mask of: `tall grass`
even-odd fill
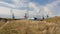
[[[26,20],[17,20],[13,21],[10,21],[6,26],[1,29],[0,30],[0,34],[60,34],[60,29],[59,25],[53,22],[54,23],[50,22],[40,21]]]

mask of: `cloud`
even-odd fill
[[[50,3],[48,3],[45,5],[42,6],[43,5],[38,4],[34,2],[29,2],[29,6],[28,7],[29,9],[28,10],[29,10],[29,14],[28,14],[30,17],[36,16],[37,17],[37,16],[41,16],[43,15],[46,16],[48,14],[50,17],[56,15],[54,13],[56,13],[57,9],[60,9],[56,7],[60,7],[58,6],[60,4],[60,0],[57,0]],[[28,4],[27,2],[28,0],[10,0],[14,2],[14,4],[11,4],[3,1],[0,2],[0,6],[2,6],[3,5],[3,7],[0,8],[2,12],[3,11],[1,14],[8,14],[8,12],[10,12],[10,8],[15,8],[15,9],[13,9],[13,11],[16,17],[21,17],[21,16],[24,17],[24,15],[27,12],[27,4]],[[6,13],[3,12],[6,11]],[[22,9],[24,9],[23,11]],[[2,8],[2,9],[1,9]],[[5,8],[6,8],[6,9]],[[3,10],[2,10],[3,9]],[[5,9],[5,10],[4,10]],[[4,11],[3,10],[4,10]],[[60,10],[59,11],[60,11]]]
[[[13,1],[15,6],[17,7],[15,8],[20,8],[25,7],[23,8],[27,7],[27,4],[28,0],[11,0]]]
[[[26,11],[27,10],[20,10],[14,9],[12,10],[16,18],[24,18]]]
[[[38,15],[40,16],[40,15],[44,15],[45,17],[48,14],[50,17],[57,16],[57,15],[60,15],[60,13],[59,12],[60,10],[59,9],[60,9],[60,0],[56,0],[50,3],[47,3],[47,4],[42,6],[42,5],[38,5],[39,4],[33,3],[33,2],[30,2],[30,5],[29,6],[30,8],[33,8],[35,10],[31,12],[32,14],[34,13],[36,17]],[[32,13],[32,12],[34,12]],[[57,14],[58,13],[58,14]]]
[[[14,3],[12,4],[4,1],[0,1],[0,6],[4,6],[10,8],[16,9],[20,9],[23,8],[23,9],[27,7],[27,0],[10,0]]]
[[[46,6],[39,5],[35,3],[31,2],[29,4],[29,8],[32,9],[33,9],[33,11],[29,11],[29,14],[36,17],[39,16],[45,15],[43,16],[49,15],[51,18],[52,14],[52,13],[48,7]]]
[[[10,15],[10,9],[6,7],[0,7],[0,14],[9,15]]]
[[[25,4],[26,4],[25,2],[27,2],[25,1],[24,3],[23,1],[21,2],[21,1],[19,1],[19,0],[17,1],[17,0],[14,0],[15,4],[11,4],[6,2],[8,2],[0,1],[0,13],[1,15],[10,15],[11,16],[11,12],[10,11],[12,9],[13,12],[14,12],[14,14],[16,16],[16,19],[18,17],[19,18],[20,17],[21,18],[21,17],[24,17],[24,15],[26,13],[27,10],[26,11]],[[24,7],[21,9],[20,7]],[[22,10],[23,8],[24,10]],[[17,5],[16,5],[17,4]],[[25,9],[24,8],[25,8]]]
[[[37,14],[39,11],[40,10],[38,5],[37,4],[33,2],[29,2],[29,15],[31,17],[35,16],[34,17],[38,15],[40,14]],[[30,11],[31,8],[33,10]]]
[[[3,15],[6,15],[3,17],[9,17],[9,15],[11,19],[12,16],[11,9],[6,7],[0,7],[0,18],[2,14]],[[15,17],[18,18],[24,18],[24,16],[26,12],[26,10],[22,10],[12,9],[12,13],[13,12]]]
[[[60,7],[59,9],[60,6],[57,6],[60,4],[60,0],[57,0],[53,2],[46,5],[45,8],[48,12],[49,11],[50,14],[51,12],[52,16],[56,16],[60,14],[59,13],[60,9],[59,11]]]
[[[13,4],[15,3],[11,0],[0,0],[1,1],[11,4]]]
[[[6,6],[4,7],[13,8],[11,7],[15,8],[16,6],[12,4],[7,3],[2,1],[0,1],[0,6]]]

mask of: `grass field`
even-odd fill
[[[8,21],[7,23],[3,22],[0,23],[0,34],[60,34],[60,18],[50,18],[48,19],[43,20],[45,21],[40,21],[28,20],[16,20]]]

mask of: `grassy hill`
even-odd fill
[[[55,17],[44,19],[48,22],[60,22],[60,17],[56,16]]]
[[[60,17],[54,17],[46,19],[44,21],[40,21],[28,20],[15,20],[9,21],[5,23],[6,22],[1,22],[0,25],[0,34],[60,34]]]

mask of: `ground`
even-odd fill
[[[40,21],[39,19],[39,21],[33,20],[17,20],[7,21],[6,23],[4,22],[0,22],[0,34],[60,34],[60,19],[58,18],[54,19],[56,18],[51,19],[53,18],[48,18],[50,19],[45,19],[44,21]]]

